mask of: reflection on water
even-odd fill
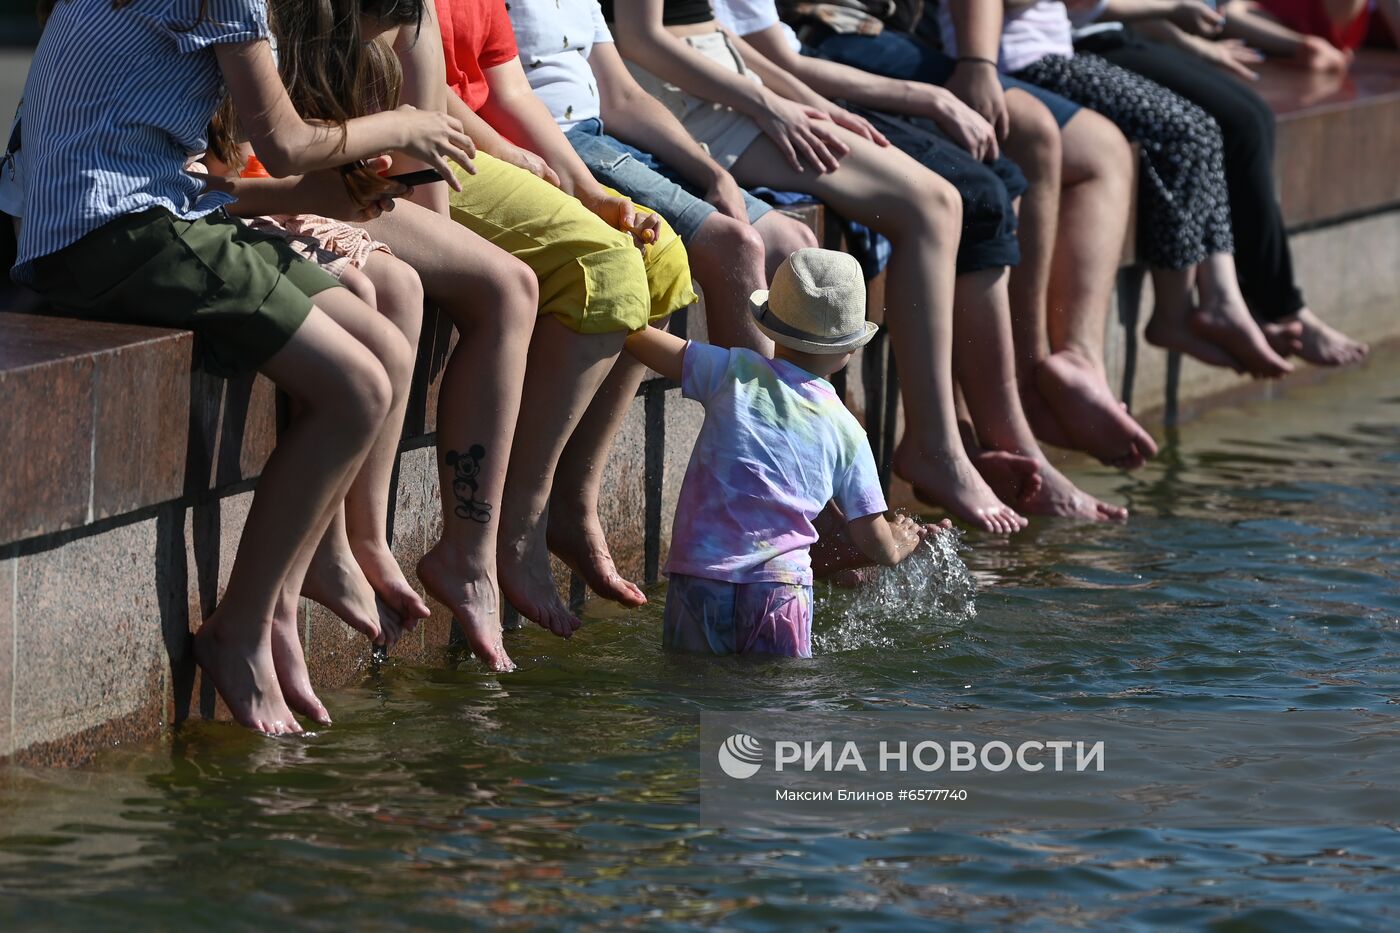
[[[338,725],[304,740],[261,740],[220,724],[190,723],[157,748],[114,750],[83,772],[0,770],[0,925],[189,927],[460,928],[465,924],[670,928],[1019,923],[1036,926],[1194,926],[1233,922],[1232,929],[1373,929],[1393,924],[1400,909],[1400,823],[1296,829],[1175,829],[1128,824],[1089,830],[952,832],[716,831],[696,826],[696,715],[704,709],[942,709],[957,704],[1008,710],[1271,711],[1354,708],[1384,715],[1400,708],[1400,586],[1394,542],[1400,527],[1400,379],[1391,360],[1377,359],[1364,371],[1302,393],[1186,425],[1157,462],[1131,477],[1086,469],[1077,473],[1093,491],[1127,500],[1135,514],[1128,526],[1102,528],[1043,522],[1009,543],[969,534],[959,552],[971,576],[888,580],[876,592],[823,594],[813,661],[684,658],[659,650],[659,604],[635,614],[603,613],[569,644],[531,630],[510,637],[520,674],[493,676],[459,655],[431,667],[393,666],[327,698]],[[952,547],[920,559],[943,570],[958,567]],[[920,600],[921,612],[907,612],[900,595]]]

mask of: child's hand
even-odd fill
[[[658,214],[638,212],[632,200],[603,192],[596,195],[581,195],[580,199],[589,209],[614,228],[631,235],[639,249],[645,251],[646,247],[655,242],[659,234],[660,220]]]
[[[892,537],[902,560],[911,554],[922,542],[926,536],[924,526],[905,514],[900,513],[895,515],[889,522]]]
[[[304,177],[303,184],[311,185],[317,212],[336,219],[359,223],[374,219],[394,207],[393,199],[407,194],[411,190],[382,176],[393,163],[387,156],[379,156],[353,168],[315,172]]]
[[[476,154],[475,142],[463,131],[462,124],[457,119],[439,111],[417,109],[409,105],[403,105],[394,112],[406,123],[405,131],[406,141],[402,148],[403,152],[416,158],[437,170],[455,191],[461,191],[461,185],[449,162],[456,162],[471,174],[476,174],[472,160]]]

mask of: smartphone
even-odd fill
[[[387,180],[398,183],[407,187],[414,187],[437,182],[444,182],[445,180],[439,172],[433,169],[424,170],[395,175],[386,176]]]

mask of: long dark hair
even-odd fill
[[[374,15],[387,25],[419,24],[423,13],[422,0],[271,0],[270,24],[277,43],[277,57],[282,80],[300,117],[342,128],[349,120],[397,106],[402,86],[402,75],[397,55],[380,39],[365,44],[360,31],[360,14]],[[238,166],[238,131],[231,101],[226,99],[210,129],[209,151],[228,165]]]

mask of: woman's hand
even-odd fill
[[[801,173],[805,171],[804,165],[810,165],[822,174],[836,170],[842,157],[848,154],[850,148],[834,131],[834,127],[828,115],[819,109],[807,106],[770,94],[767,108],[756,116],[759,126],[779,148],[794,171]]]
[[[990,122],[953,94],[942,88],[927,86],[929,90],[938,93],[926,115],[956,143],[980,161],[990,163],[1000,155],[996,132]]]
[[[379,156],[353,168],[342,170],[326,170],[305,175],[303,183],[312,186],[313,195],[321,213],[332,218],[357,223],[368,222],[394,209],[394,199],[409,194],[411,189],[383,176],[392,167],[392,160],[386,156]]]
[[[1009,131],[1010,119],[1005,97],[996,66],[988,62],[968,60],[958,62],[945,87],[991,125],[998,140],[1004,140]]]
[[[561,183],[558,176],[543,159],[535,153],[511,144],[510,148],[495,154],[496,158],[530,172],[555,187],[560,187]]]
[[[879,132],[868,119],[831,103],[824,111],[832,122],[882,147],[890,146],[888,139]]]
[[[742,189],[728,172],[721,172],[712,182],[706,192],[704,200],[713,205],[722,214],[745,223],[748,223],[748,210]]]
[[[1189,34],[1207,37],[1216,36],[1223,28],[1227,18],[1200,0],[1177,0],[1166,19]]]
[[[1193,38],[1189,46],[1190,50],[1207,61],[1245,80],[1258,81],[1260,76],[1250,66],[1262,63],[1265,59],[1264,55],[1241,40],[1233,39],[1214,41]]]
[[[461,191],[461,184],[449,163],[456,162],[470,174],[476,174],[472,160],[476,154],[476,148],[472,139],[464,132],[460,121],[442,112],[431,110],[419,110],[409,105],[398,107],[395,113],[405,125],[405,143],[400,147],[402,151],[437,170],[454,191]]]
[[[601,191],[597,193],[586,193],[579,196],[579,200],[594,213],[615,229],[630,234],[638,248],[645,252],[646,248],[657,240],[660,228],[660,216],[653,213],[638,211],[632,201],[624,197]]]

